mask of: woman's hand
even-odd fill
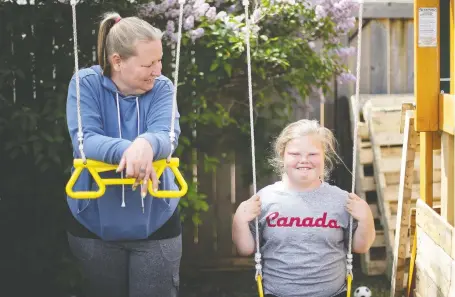
[[[137,138],[128,148],[124,153],[116,172],[120,172],[126,169],[126,177],[135,178],[137,179],[133,185],[133,191],[139,184],[143,180],[143,184],[141,193],[142,197],[145,197],[149,180],[151,179],[152,181],[154,191],[158,191],[158,180],[153,165],[153,159],[154,155],[153,148],[147,140],[143,138]]]
[[[371,220],[373,216],[370,208],[366,201],[362,199],[355,194],[354,193],[350,193],[347,202],[346,207],[347,211],[351,214],[353,218],[360,222],[363,222]]]

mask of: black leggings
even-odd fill
[[[334,296],[332,297],[345,297],[347,296],[347,292],[345,291],[341,293]],[[275,295],[267,294],[263,297],[276,297]]]

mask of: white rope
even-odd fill
[[[352,184],[352,188],[351,192],[355,192],[356,173],[358,138],[358,127],[359,105],[360,80],[361,52],[362,33],[363,19],[363,0],[358,0],[359,4],[359,13],[357,41],[357,49],[356,72],[356,88],[355,92],[354,113],[354,122],[353,143]],[[352,271],[353,267],[352,260],[353,262],[352,247],[353,223],[353,218],[354,217],[350,216],[349,231],[349,241],[347,259],[347,274],[352,276],[353,275]]]
[[[253,113],[253,105],[252,84],[251,65],[250,42],[250,23],[248,7],[250,2],[247,0],[243,0],[243,4],[245,9],[245,18],[246,22],[245,35],[245,39],[247,50],[247,63],[248,85],[249,108],[250,116],[250,124],[251,144],[252,164],[253,186],[253,190],[254,196],[257,192],[256,177],[255,152],[254,122]],[[260,275],[262,278],[262,269],[261,260],[259,230],[259,226],[258,217],[256,217],[255,221],[256,249],[255,258],[256,266],[255,264],[256,272],[255,279]]]
[[[80,95],[80,82],[78,64],[78,50],[77,33],[77,29],[76,8],[77,0],[71,0],[72,11],[73,27],[74,52],[75,68],[76,88],[77,108],[78,130],[77,136],[79,144],[79,149],[84,165],[86,162],[86,157],[84,152],[83,141],[84,136],[83,135],[82,125]]]
[[[180,7],[179,12],[178,31],[178,35],[176,53],[175,69],[174,78],[174,89],[172,109],[171,124],[170,131],[169,135],[171,144],[171,149],[167,160],[169,163],[174,150],[175,132],[174,130],[177,105],[177,93],[180,58],[181,38],[182,34],[183,16],[183,11],[185,0],[179,0]]]

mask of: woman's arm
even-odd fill
[[[131,142],[127,140],[105,136],[103,129],[99,103],[96,98],[97,95],[96,86],[91,84],[87,77],[83,75],[86,70],[80,70],[80,94],[81,116],[82,125],[84,137],[84,152],[87,158],[96,160],[111,164],[118,164],[125,150],[130,146]],[[67,124],[72,144],[77,156],[80,157],[78,135],[78,120],[77,109],[76,86],[75,75],[70,82],[68,91],[66,112],[67,116]]]
[[[160,87],[157,91],[157,95],[151,105],[147,113],[147,132],[138,137],[144,138],[149,142],[152,147],[154,154],[154,160],[157,160],[167,158],[171,152],[171,148],[170,135],[172,112],[174,88],[172,83],[167,79],[162,82]],[[177,148],[179,136],[181,132],[179,122],[180,115],[176,109],[174,123],[174,131],[175,139],[173,145],[174,150]]]

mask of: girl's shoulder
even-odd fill
[[[258,191],[257,195],[260,197],[262,203],[264,204],[270,203],[275,201],[281,197],[288,195],[289,193],[286,189],[282,181],[278,181],[274,183],[266,186]]]

